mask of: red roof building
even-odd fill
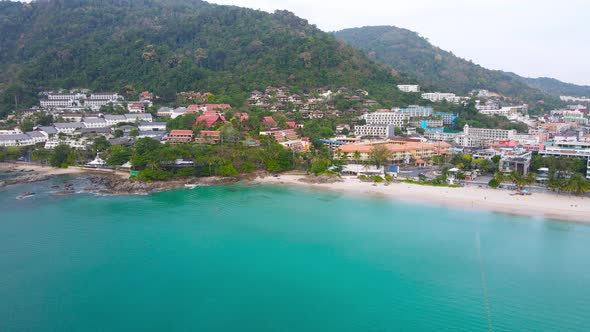
[[[225,118],[223,116],[217,115],[201,115],[203,116],[199,116],[195,122],[195,125],[199,123],[205,123],[206,127],[210,127],[219,122],[223,123],[227,122]]]
[[[277,124],[273,118],[269,116],[265,116],[267,117],[263,117],[262,122],[263,124],[272,128],[277,126]]]
[[[173,143],[187,143],[193,140],[193,138],[194,134],[192,130],[172,130],[168,136],[167,141]]]
[[[200,112],[201,109],[199,105],[195,104],[192,104],[188,106],[185,112],[186,113],[195,113]]]

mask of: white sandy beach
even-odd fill
[[[416,203],[433,204],[469,209],[487,210],[496,212],[551,219],[580,222],[590,222],[590,198],[562,194],[544,193],[534,193],[530,196],[512,196],[513,191],[497,189],[472,187],[453,188],[408,184],[404,183],[378,184],[366,183],[354,178],[343,178],[342,182],[326,184],[307,184],[298,180],[304,176],[292,175],[282,175],[278,177],[256,178],[255,183],[281,185],[295,185],[313,189],[336,191],[354,195],[371,195]]]

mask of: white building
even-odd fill
[[[513,136],[517,134],[516,130],[491,129],[483,128],[473,128],[468,126],[470,125],[465,125],[463,132],[464,135],[470,136],[482,139],[493,140],[499,141],[500,140],[512,140]]]
[[[462,98],[455,95],[456,94],[450,93],[445,93],[435,92],[433,93],[424,93],[420,96],[424,99],[426,99],[435,102],[446,100],[447,102],[458,103],[460,102]]]
[[[34,142],[32,137],[26,134],[11,134],[7,135],[0,135],[0,146],[6,147],[15,146],[25,146],[34,145]]]
[[[365,120],[367,125],[392,125],[400,128],[406,125],[410,117],[404,113],[394,112],[387,110],[378,110],[378,111],[371,113],[364,114],[361,118]]]
[[[141,131],[165,131],[166,129],[166,122],[140,122],[138,125],[138,129]]]
[[[72,148],[80,150],[86,150],[89,144],[87,140],[83,138],[78,140],[69,138],[68,139],[64,139],[52,138],[54,139],[49,139],[45,144],[45,149],[53,149],[59,145],[64,144],[69,146]]]
[[[360,136],[386,137],[390,138],[395,136],[395,131],[396,125],[374,124],[367,124],[369,125],[355,126],[354,131],[355,135]]]
[[[409,117],[428,117],[432,116],[433,112],[433,108],[431,107],[425,107],[414,105],[412,105],[405,108],[394,108],[393,110],[394,112],[403,114]]]
[[[54,126],[58,132],[58,133],[71,134],[76,130],[85,127],[83,123],[81,122],[71,122],[67,123],[54,123]]]
[[[104,119],[106,122],[107,126],[113,126],[119,123],[128,122],[126,117],[123,115],[106,115],[105,114]]]
[[[126,119],[127,122],[153,122],[153,118],[151,114],[147,113],[135,113],[133,114],[126,114],[124,115]]]
[[[47,141],[49,136],[44,133],[39,131],[30,131],[32,132],[27,132],[26,134],[31,137],[33,144],[43,143]]]
[[[83,118],[83,123],[86,128],[104,128],[109,126],[104,118]]]
[[[397,87],[400,91],[405,92],[420,92],[420,86],[418,85],[397,85]]]

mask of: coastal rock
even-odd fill
[[[328,184],[333,183],[342,182],[342,179],[340,177],[333,175],[327,175],[323,174],[325,175],[315,176],[309,176],[301,178],[298,181],[310,184]]]
[[[27,183],[31,183],[35,182],[44,181],[52,177],[50,175],[42,174],[29,174],[27,175],[23,175],[8,179],[4,181],[0,181],[0,187],[3,187],[11,185]]]

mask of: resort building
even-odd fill
[[[113,126],[119,124],[117,123],[122,123],[127,122],[127,118],[123,115],[105,115],[104,118],[106,122],[107,126]]]
[[[400,91],[405,92],[412,92],[417,93],[415,92],[420,92],[420,86],[418,85],[397,85],[397,87]]]
[[[454,103],[458,103],[461,101],[461,97],[459,97],[452,93],[445,93],[436,92],[432,93],[424,93],[421,95],[422,99],[426,99],[434,102],[445,101]]]
[[[221,136],[220,131],[205,130],[201,130],[200,132],[195,139],[196,144],[197,143],[204,144],[217,144],[220,140]]]
[[[587,170],[586,177],[590,180],[590,142],[571,142],[563,141],[561,142],[556,142],[551,146],[545,146],[544,150],[539,151],[539,155],[544,156],[557,156],[572,157],[585,158],[587,166]]]
[[[109,126],[104,118],[84,118],[82,123],[83,123],[86,128],[104,128]]]
[[[408,117],[428,117],[432,116],[433,112],[433,108],[431,107],[425,107],[414,105],[413,105],[403,108],[395,108],[391,111],[402,114]]]
[[[169,134],[167,140],[168,142],[173,143],[187,143],[193,140],[194,134],[192,130],[172,130]]]
[[[516,130],[491,129],[483,128],[473,128],[468,125],[464,125],[463,134],[469,136],[482,139],[495,140],[510,140],[517,133]]]
[[[126,122],[153,122],[153,118],[151,114],[147,113],[131,113],[129,114],[125,114]]]
[[[377,110],[376,112],[370,113],[365,114],[361,116],[361,119],[364,119],[368,125],[392,125],[396,127],[400,128],[406,125],[410,117],[408,114],[401,113],[388,110]]]
[[[438,155],[443,155],[449,153],[450,144],[443,142],[426,143],[422,142],[400,141],[390,141],[384,143],[352,144],[342,145],[336,149],[335,158],[350,161],[354,160],[353,156],[356,152],[360,153],[360,161],[368,161],[371,152],[375,146],[380,145],[385,146],[391,153],[391,158],[389,161],[392,163],[408,163],[412,160],[426,159]]]
[[[166,122],[141,122],[139,123],[138,124],[138,129],[141,131],[165,131],[166,129]]]
[[[4,147],[19,146],[27,146],[34,145],[34,142],[32,137],[26,134],[10,134],[6,135],[0,135],[0,146]]]
[[[69,134],[73,134],[75,130],[82,128],[86,127],[85,126],[82,122],[70,122],[66,123],[54,123],[54,126],[58,132],[58,133]]]
[[[354,127],[354,132],[356,136],[365,137],[380,137],[391,138],[395,137],[395,130],[396,126],[392,124],[388,125],[382,124],[368,124]]]

